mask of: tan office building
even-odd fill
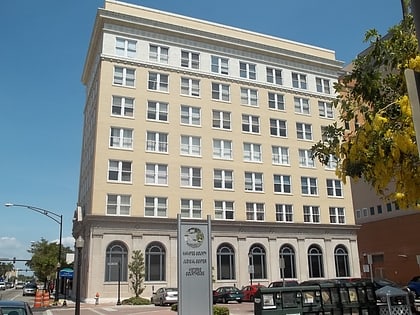
[[[210,215],[212,226],[212,258],[214,286],[233,285],[240,287],[250,282],[266,284],[283,278],[301,281],[316,278],[359,277],[360,273],[356,231],[350,187],[336,179],[333,160],[327,168],[311,160],[310,147],[321,138],[321,130],[337,117],[331,103],[334,99],[333,88],[343,64],[336,60],[334,51],[196,19],[115,1],[106,1],[104,8],[98,10],[81,80],[86,87],[86,97],[79,197],[73,230],[74,237],[83,236],[81,296],[83,300],[92,301],[97,291],[104,300],[115,300],[119,279],[122,299],[133,295],[128,282],[129,272],[127,266],[134,250],[141,250],[145,259],[145,297],[151,296],[153,290],[163,286],[177,286],[177,214],[184,220],[206,220]],[[284,260],[284,271],[279,263]]]

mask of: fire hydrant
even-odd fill
[[[97,292],[95,296],[95,305],[98,305],[99,303],[99,296],[100,296],[98,292]]]

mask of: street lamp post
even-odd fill
[[[79,235],[77,239],[76,238],[77,258],[77,277],[76,282],[77,280],[76,287],[76,300],[75,311],[75,315],[80,315],[80,292],[81,282],[80,284],[81,278],[81,260],[82,249],[84,245],[84,239]]]
[[[121,305],[120,295],[121,279],[121,261],[118,261],[118,294],[117,305]]]
[[[249,262],[248,269],[250,277],[250,285],[254,284],[253,283],[253,279],[254,267],[252,259],[252,255],[253,256],[251,252],[248,253]]]
[[[21,207],[26,208],[46,216],[54,221],[59,224],[59,243],[58,260],[57,265],[60,264],[62,251],[62,224],[63,218],[62,214],[58,214],[49,210],[33,206],[21,204],[6,203],[5,206],[8,207]],[[57,268],[56,280],[54,300],[56,302],[58,302],[59,298],[59,268]]]

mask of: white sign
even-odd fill
[[[209,215],[207,222],[186,221],[182,221],[180,215],[178,215],[178,303],[178,314],[183,315],[209,315],[213,314],[212,307],[212,288],[211,245],[211,223]]]

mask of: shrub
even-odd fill
[[[145,298],[139,297],[133,297],[126,299],[122,301],[122,304],[125,305],[148,305],[150,304],[150,300]]]

